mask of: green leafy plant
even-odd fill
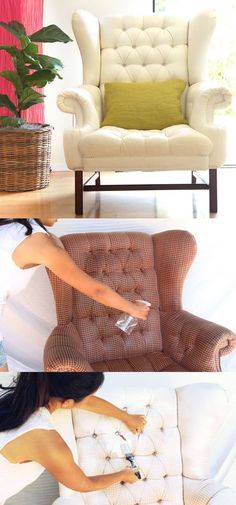
[[[16,100],[14,104],[6,94],[0,94],[0,107],[6,107],[14,116],[0,116],[0,124],[4,126],[21,127],[25,122],[21,115],[22,111],[27,109],[36,104],[43,102],[45,95],[33,88],[44,88],[45,85],[53,81],[57,77],[62,80],[60,73],[63,67],[61,60],[39,53],[38,43],[52,43],[56,42],[67,43],[72,40],[69,36],[64,33],[60,28],[55,25],[51,25],[43,28],[31,35],[27,35],[24,25],[16,21],[12,21],[8,23],[0,22],[0,26],[4,28],[18,39],[20,43],[20,47],[13,45],[0,45],[0,51],[3,50],[10,54],[12,58],[14,66],[14,70],[5,70],[0,72],[1,77],[12,83],[15,89]]]

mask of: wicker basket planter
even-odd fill
[[[35,128],[31,129],[15,128],[0,128],[0,191],[15,192],[35,190],[44,188],[49,184],[49,180],[51,160],[51,149],[52,127],[48,125],[39,125]]]

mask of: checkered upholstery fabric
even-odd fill
[[[126,335],[114,326],[120,312],[102,305],[60,282],[52,275],[54,292],[57,303],[57,310],[59,323],[68,323],[70,319],[77,330],[80,338],[82,352],[89,362],[100,361],[107,359],[121,359],[153,352],[162,348],[159,311],[159,301],[156,276],[154,265],[152,238],[146,234],[138,233],[92,233],[90,234],[76,234],[63,237],[62,241],[67,251],[79,267],[90,275],[108,285],[125,298],[130,300],[143,299],[149,301],[152,306],[147,322],[140,321],[137,327],[130,336]]]
[[[158,282],[158,289],[160,300],[160,310],[167,312],[174,312],[182,308],[182,292],[184,280],[193,261],[196,255],[197,249],[196,241],[192,234],[181,230],[175,230],[154,234],[153,236],[153,245],[155,266]]]
[[[216,371],[221,371],[220,359],[223,355],[228,354],[234,350],[236,346],[236,341],[235,336],[231,331],[226,328],[198,317],[183,310],[170,313],[161,312],[161,320],[164,348],[165,353],[173,358],[185,368],[192,371],[200,371],[202,370],[211,372]]]
[[[50,336],[50,337],[46,343],[44,351],[44,366],[47,371],[63,371],[70,372],[74,371],[83,372],[93,371],[90,365],[83,355],[81,350],[82,346],[78,333],[74,325],[71,322],[67,325],[56,327]]]
[[[173,230],[150,236],[141,232],[73,234],[61,238],[66,250],[82,270],[113,288],[120,294],[129,300],[144,299],[152,303],[150,314],[146,322],[141,321],[129,337],[114,325],[120,313],[118,310],[103,306],[75,290],[49,272],[56,303],[58,324],[46,343],[44,357],[45,369],[49,371],[87,371],[91,370],[132,371],[220,371],[220,356],[229,353],[236,347],[236,337],[227,329],[194,316],[182,310],[182,292],[184,280],[196,253],[195,239],[187,231]]]
[[[118,371],[125,371],[123,372],[136,371],[146,372],[155,371],[175,372],[182,371],[187,371],[185,369],[161,351],[157,351],[157,352],[146,355],[139,356],[135,356],[128,359],[118,360],[113,360],[97,362],[92,364],[94,370],[99,371],[109,371],[113,372]]]

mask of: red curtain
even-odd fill
[[[27,33],[32,33],[40,29],[43,24],[43,0],[0,0],[0,21],[8,22],[14,20],[23,23],[26,28]],[[23,112],[22,115],[28,122],[37,123],[44,123],[44,104],[38,104]],[[0,76],[0,92],[8,95],[13,102],[15,101],[14,89],[11,83],[7,81]],[[0,26],[0,44],[18,44],[17,39]],[[13,69],[10,56],[4,51],[0,51],[0,70]],[[0,115],[10,115],[11,113],[6,108],[0,108]]]

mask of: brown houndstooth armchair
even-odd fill
[[[106,307],[92,300],[74,289],[48,271],[56,302],[58,324],[48,339],[44,350],[44,365],[46,371],[162,371],[168,372],[177,371],[221,371],[220,358],[236,348],[236,337],[227,329],[182,310],[182,289],[184,280],[196,254],[196,243],[194,237],[186,231],[174,230],[156,234],[152,236],[138,232],[73,234],[61,237],[65,248],[74,260],[84,271],[102,281],[130,300],[143,299],[152,303],[150,314],[146,322],[140,321],[135,330],[128,336],[114,326],[120,311]]]

